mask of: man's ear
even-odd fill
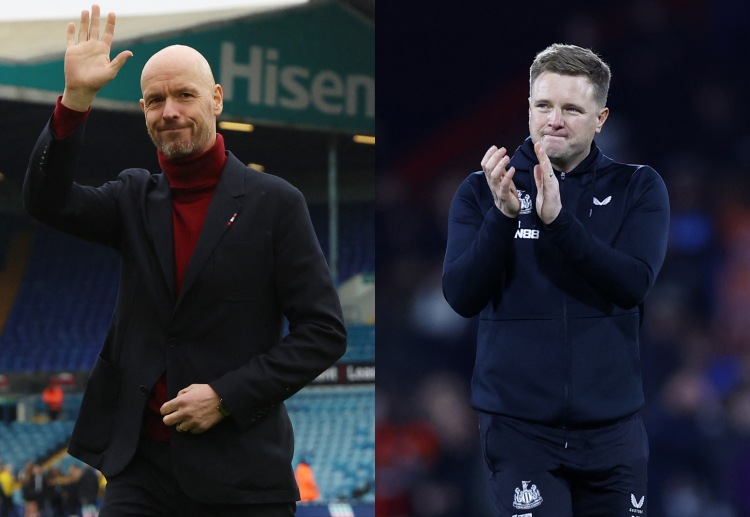
[[[214,115],[217,116],[221,114],[223,110],[223,90],[220,84],[215,84],[213,89]]]
[[[598,119],[596,130],[596,133],[599,133],[608,117],[609,111],[610,110],[606,107],[599,112]]]

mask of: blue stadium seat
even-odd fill
[[[13,464],[16,470],[29,461],[39,462],[59,450],[67,444],[74,425],[74,421],[62,421],[38,424],[14,421],[10,424],[0,424],[0,457],[7,463]]]
[[[375,325],[367,324],[351,324],[347,326],[347,351],[342,357],[339,362],[374,362],[375,358]]]
[[[340,500],[353,500],[356,492],[366,488],[374,492],[375,466],[374,457],[375,422],[374,408],[374,385],[356,386],[307,387],[286,402],[294,426],[296,442],[295,465],[303,455],[309,457],[322,498],[327,501]],[[364,493],[358,496],[364,498]]]
[[[360,273],[375,273],[375,206],[373,202],[351,202],[339,204],[339,226],[338,230],[339,244],[339,282],[343,282],[354,275]],[[330,257],[329,249],[328,206],[324,204],[310,205],[310,214],[322,249],[326,257]]]
[[[112,250],[68,236],[44,226],[39,226],[36,238],[22,283],[0,339],[0,371],[58,371],[88,369],[93,364],[107,330],[116,297],[119,263],[117,254]]]

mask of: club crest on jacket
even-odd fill
[[[518,190],[517,193],[520,204],[520,208],[519,215],[523,215],[531,213],[532,209],[532,203],[531,196],[523,190]]]

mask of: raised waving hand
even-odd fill
[[[75,23],[71,22],[67,28],[67,47],[64,60],[65,88],[61,102],[68,108],[85,112],[91,104],[98,91],[113,79],[125,63],[133,54],[129,49],[120,53],[110,61],[110,53],[115,27],[115,13],[108,13],[102,33],[99,5],[93,4],[90,14],[87,10],[82,11],[77,37]]]

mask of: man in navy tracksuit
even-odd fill
[[[587,48],[555,44],[536,55],[530,74],[529,136],[510,158],[505,149],[492,146],[481,161],[482,171],[471,174],[459,187],[451,207],[443,279],[444,296],[456,312],[467,317],[480,314],[476,363],[472,383],[472,404],[479,412],[484,459],[498,515],[511,517],[646,516],[648,440],[638,412],[644,402],[639,363],[639,331],[644,301],[665,258],[669,217],[668,195],[662,178],[650,167],[615,163],[593,143],[609,114],[606,105],[610,76],[609,66]]]

